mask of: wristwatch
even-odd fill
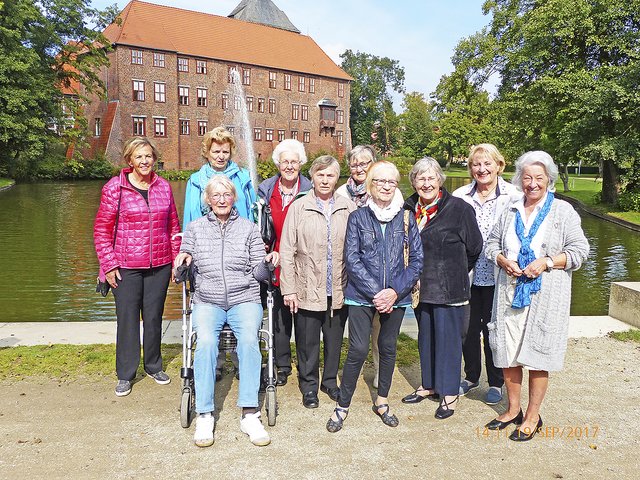
[[[547,256],[546,259],[547,272],[551,271],[554,267],[554,263],[553,259],[549,256]]]

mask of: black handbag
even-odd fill
[[[101,268],[99,274],[97,278],[96,289],[96,293],[99,293],[102,297],[106,297],[109,292],[111,287],[109,283],[104,279],[104,274]],[[118,205],[115,224],[114,229],[114,235],[113,239],[112,246],[115,247],[118,225],[119,221],[119,217],[121,198],[121,188],[120,193],[118,201]]]
[[[256,218],[260,231],[261,237],[270,252],[272,250],[275,244],[276,238],[275,230],[270,205],[260,198],[255,204],[257,211],[255,214],[257,218]]]

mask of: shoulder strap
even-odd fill
[[[122,192],[122,188],[123,187],[119,186],[119,195],[117,211],[114,229],[114,234],[112,246],[114,249],[115,247],[117,235],[117,231],[119,222],[119,216],[121,201]]]
[[[407,267],[409,262],[409,240],[408,236],[409,218],[410,211],[405,209],[404,212],[404,245],[403,252],[404,262],[404,266]]]

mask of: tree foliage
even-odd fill
[[[342,60],[341,68],[355,79],[351,84],[350,111],[352,138],[354,144],[368,144],[372,142],[371,133],[377,132],[379,146],[382,151],[390,150],[395,142],[396,127],[398,121],[392,107],[391,91],[404,93],[404,68],[400,66],[398,61],[365,53],[347,50],[340,56]]]
[[[78,81],[83,88],[77,93],[80,100],[86,92],[102,93],[103,86],[97,74],[98,68],[107,64],[106,50],[108,43],[100,32],[113,19],[115,6],[103,12],[90,8],[89,0],[2,0],[0,4],[0,109],[0,172],[9,170],[22,155],[34,160],[42,154],[48,142],[59,140],[58,133],[51,129],[51,125],[62,125],[70,115],[77,119],[83,118],[77,111],[79,103],[63,96],[61,87],[69,87]]]
[[[497,95],[492,105],[494,117],[506,135],[504,139],[513,150],[545,149],[560,163],[583,161],[603,166],[603,201],[613,203],[620,188],[634,189],[640,186],[634,175],[640,168],[640,95],[637,89],[640,82],[640,0],[539,0],[487,0],[483,7],[484,13],[491,15],[491,23],[480,32],[460,42],[453,60],[457,74],[480,88],[491,78],[499,77]]]
[[[399,138],[401,149],[400,153],[404,156],[416,158],[421,157],[428,154],[428,150],[429,144],[433,136],[433,129],[431,117],[431,106],[422,93],[412,92],[405,95],[403,102],[403,112],[399,117],[400,128],[399,133]]]

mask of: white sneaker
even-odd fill
[[[212,414],[201,414],[196,417],[196,426],[194,436],[194,442],[197,447],[208,447],[214,444],[213,428],[214,430],[215,420]]]
[[[265,446],[271,443],[270,436],[266,431],[260,420],[261,415],[260,411],[253,414],[248,414],[240,420],[241,431],[249,436],[251,442],[257,446]]]

